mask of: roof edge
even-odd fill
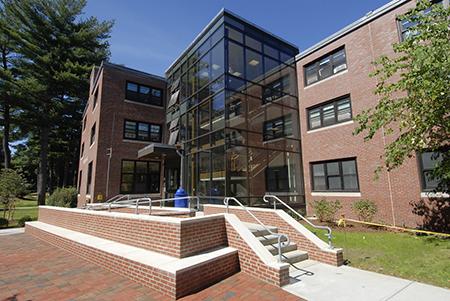
[[[322,40],[298,54],[296,57],[296,61],[297,61],[303,58],[325,46],[333,42],[351,32],[373,20],[381,16],[403,4],[408,2],[412,0],[394,0],[380,7],[373,11],[368,12],[365,16],[346,26],[340,30]]]

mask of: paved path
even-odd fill
[[[336,301],[353,300],[376,301],[408,301],[415,300],[450,301],[450,290],[403,279],[362,270],[346,266],[336,267],[308,260],[295,266],[301,269],[291,273],[292,278],[290,284],[284,287],[285,290],[310,301]]]
[[[169,300],[168,298],[155,291],[99,267],[73,255],[43,242],[27,234],[0,236],[0,301],[45,300],[123,300],[129,301],[136,300]],[[265,283],[243,273],[239,273],[198,293],[180,299],[183,301],[206,300],[210,301],[227,300],[267,301],[272,300],[297,300],[301,299],[279,288]]]

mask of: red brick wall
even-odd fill
[[[238,233],[230,222],[226,221],[226,227],[228,243],[229,246],[238,249],[240,267],[242,271],[267,283],[279,286],[283,286],[289,283],[289,265],[281,269],[277,269],[269,266],[262,261],[255,253],[248,244]]]
[[[392,140],[392,137],[384,137],[380,132],[370,141],[364,142],[363,135],[354,136],[352,133],[356,126],[356,122],[335,127],[323,128],[318,131],[308,131],[307,109],[311,107],[350,93],[353,116],[376,105],[379,98],[373,94],[376,84],[376,78],[369,78],[369,73],[374,71],[373,61],[381,55],[393,55],[392,44],[399,41],[399,36],[396,17],[405,12],[414,5],[414,1],[409,1],[300,59],[297,64],[301,129],[303,167],[305,182],[305,193],[308,214],[313,216],[312,202],[319,199],[340,200],[343,208],[337,215],[344,214],[351,219],[356,217],[351,208],[353,202],[360,199],[370,199],[377,204],[378,212],[374,220],[392,224],[414,226],[420,219],[412,213],[410,202],[419,200],[421,189],[418,164],[415,157],[407,160],[403,166],[389,173],[382,171],[376,181],[374,172],[377,167],[383,165],[383,161],[380,157],[384,151],[385,144]],[[312,195],[310,162],[356,157],[361,195],[352,197],[342,195],[328,196],[324,194]],[[304,66],[341,46],[345,46],[348,70],[306,87],[304,83]]]
[[[281,234],[287,234],[292,242],[297,244],[299,250],[308,252],[309,258],[315,260],[329,264],[339,266],[343,264],[343,255],[342,251],[336,253],[324,251],[299,232],[279,216],[275,211],[271,210],[264,211],[258,210],[251,210],[251,208],[247,208],[263,223],[268,226],[276,226]],[[257,223],[257,221],[245,211],[240,209],[235,209],[231,207],[229,209],[229,214],[235,214],[242,222]],[[208,206],[204,206],[205,215],[221,213],[225,213],[225,207]]]
[[[237,257],[235,253],[224,256],[215,260],[198,265],[193,268],[181,271],[175,275],[162,270],[144,265],[137,262],[96,249],[71,241],[33,227],[26,224],[26,232],[50,244],[81,257],[86,260],[137,282],[145,286],[156,290],[174,299],[190,294],[230,276],[239,271],[239,265]]]
[[[223,216],[191,220],[183,220],[179,223],[175,223],[136,219],[124,217],[109,216],[102,214],[94,214],[79,212],[39,207],[39,221],[71,230],[103,238],[172,256],[181,258],[200,253],[200,252],[227,245],[224,220]]]
[[[94,193],[91,199],[96,200],[99,194],[105,199],[120,193],[121,169],[122,159],[136,160],[138,150],[146,146],[150,142],[123,140],[123,128],[125,119],[159,124],[162,124],[163,140],[165,135],[165,114],[164,107],[153,106],[125,101],[125,92],[126,80],[162,89],[165,100],[166,85],[165,81],[140,72],[135,72],[117,68],[112,65],[105,65],[102,69],[96,86],[91,88],[93,92],[98,85],[99,95],[95,109],[93,109],[93,98],[91,94],[85,114],[88,123],[82,134],[81,143],[85,143],[85,155],[80,160],[79,170],[83,170],[82,183],[78,203],[79,208],[86,203],[86,189],[88,165],[93,160],[93,177]],[[108,159],[106,155],[108,147],[113,149],[110,164],[110,171],[108,195],[106,195],[106,175],[108,167]],[[90,149],[89,144],[90,129],[95,122],[97,132],[96,141]],[[160,157],[156,157],[151,160],[162,161]],[[162,193],[162,179],[159,189]],[[156,195],[161,196],[161,192]]]

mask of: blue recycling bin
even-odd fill
[[[180,208],[187,208],[188,206],[188,198],[186,198],[188,195],[185,190],[181,187],[176,191],[175,195],[174,206]]]

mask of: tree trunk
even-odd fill
[[[10,123],[10,106],[7,93],[6,92],[1,96],[3,96],[4,108],[4,122],[3,126],[4,130],[2,141],[2,145],[4,156],[4,167],[6,168],[10,168],[11,160],[11,154],[9,146]],[[5,71],[8,69],[6,48],[5,50],[3,47],[2,52],[2,67]]]
[[[10,107],[6,99],[4,99],[5,102],[4,107],[3,122],[4,120],[3,129],[2,145],[4,156],[4,168],[10,168],[11,162],[11,154],[9,146],[10,126]]]
[[[40,149],[38,175],[37,182],[38,204],[41,205],[45,205],[46,191],[47,187],[48,169],[47,167],[48,163],[48,156],[49,134],[49,127],[45,126],[41,128],[40,135]]]

